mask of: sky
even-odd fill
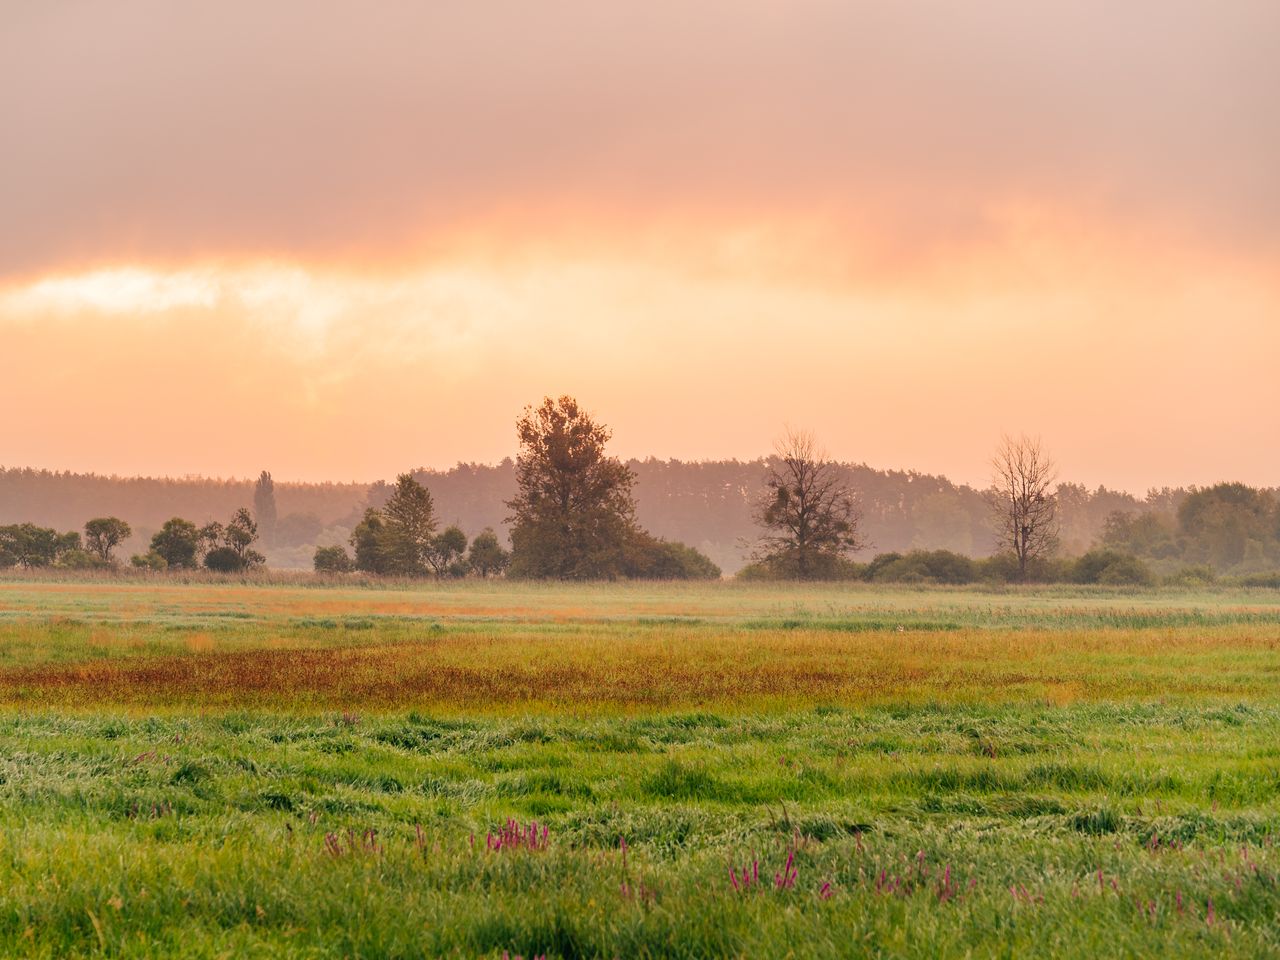
[[[571,394],[613,428],[616,454],[701,459],[760,456],[788,426],[813,429],[831,456],[883,468],[910,468],[982,485],[1002,433],[1039,435],[1066,479],[1130,490],[1231,479],[1280,486],[1280,4],[1272,0],[1041,0],[868,0],[388,3],[11,0],[0,21],[0,465],[132,474],[377,480],[414,466],[493,461],[515,454],[515,417],[545,395]]]

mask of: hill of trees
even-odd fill
[[[120,547],[120,553],[146,552],[151,538],[170,517],[183,516],[200,525],[223,519],[254,500],[256,480],[125,478],[20,468],[0,469],[0,524],[30,523],[74,531],[92,517],[115,516],[129,522],[133,536]],[[686,462],[652,459],[628,461],[635,476],[636,520],[655,537],[683,542],[707,555],[729,575],[742,567],[760,530],[752,520],[752,504],[764,486],[769,460]],[[855,463],[836,466],[857,495],[862,512],[861,533],[868,544],[857,556],[868,561],[875,554],[943,549],[976,557],[989,556],[995,547],[983,491],[937,476],[908,471],[884,471]],[[265,553],[272,566],[310,568],[316,546],[345,545],[367,507],[382,508],[392,492],[389,483],[295,483],[274,481],[277,520]],[[1143,499],[1112,490],[1065,483],[1058,486],[1061,553],[1081,555],[1112,529],[1107,545],[1126,550],[1115,515],[1145,517],[1143,524],[1177,532],[1178,508],[1194,491],[1183,489],[1154,490]],[[472,537],[490,527],[506,541],[508,506],[517,489],[514,462],[507,460],[492,465],[460,464],[448,470],[414,470],[413,476],[430,488],[441,523],[458,526]],[[1205,562],[1226,569],[1266,557],[1254,546],[1248,554],[1226,547],[1188,555],[1188,562]],[[1138,542],[1132,552],[1151,557],[1151,551]]]

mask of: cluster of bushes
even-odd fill
[[[1224,483],[1190,491],[1173,511],[1114,512],[1107,517],[1100,545],[1165,566],[1209,567],[1217,571],[1244,576],[1262,573],[1265,579],[1280,563],[1280,503],[1271,491],[1252,488],[1240,483]]]
[[[1224,586],[1280,589],[1280,571],[1220,577],[1209,565],[1186,565],[1162,576],[1147,562],[1131,554],[1107,548],[1097,548],[1079,557],[1037,561],[1029,567],[1028,582],[1145,587],[1159,585],[1191,588],[1216,584]],[[905,553],[891,552],[879,554],[867,563],[843,561],[829,572],[828,580],[931,585],[1002,584],[1019,582],[1017,561],[1011,554],[977,559],[946,550],[916,550]],[[753,563],[738,573],[737,580],[782,580],[793,579],[763,563]]]
[[[383,576],[454,578],[534,575],[512,565],[512,552],[504,548],[495,532],[488,527],[469,542],[465,532],[454,524],[438,531],[431,493],[411,473],[400,476],[382,508],[369,508],[350,536],[351,554],[342,546],[318,547],[313,558],[314,569],[319,573],[336,574],[358,571]],[[635,579],[718,579],[722,571],[708,558],[684,544],[662,540],[634,528],[624,528],[625,533],[613,547],[617,555],[616,569],[620,576]]]
[[[947,550],[916,550],[905,553],[891,552],[879,554],[867,563],[844,561],[832,567],[826,579],[875,583],[962,585],[980,583],[1011,583],[1020,580],[1016,557],[1004,554],[977,559]],[[1152,585],[1158,580],[1144,563],[1133,556],[1107,550],[1096,550],[1074,559],[1040,561],[1030,566],[1028,579],[1034,582],[1118,585]],[[755,580],[789,579],[764,563],[753,563],[738,574],[738,579]]]
[[[473,575],[485,578],[502,574],[509,567],[510,557],[492,530],[486,529],[469,542],[465,534],[458,526],[450,526],[440,533],[430,535],[418,559],[404,562],[404,555],[395,549],[394,532],[380,516],[367,514],[352,536],[355,558],[341,544],[316,548],[313,563],[317,573],[338,574],[358,571],[380,575],[419,577],[429,574],[438,578],[460,578]]]
[[[205,568],[214,572],[235,573],[262,566],[266,558],[253,547],[258,540],[258,526],[252,514],[246,508],[239,508],[226,525],[216,522],[199,527],[191,521],[178,517],[170,518],[151,539],[149,552],[131,557],[131,563],[135,568],[153,570]]]
[[[83,541],[80,533],[74,531],[62,533],[53,528],[42,527],[29,523],[0,526],[0,569],[18,567],[29,569],[48,567],[79,569],[108,568],[114,566],[113,549],[132,534],[129,524],[117,518],[96,518],[85,524]]]
[[[720,578],[722,571],[712,560],[698,550],[683,543],[661,539],[642,531],[635,531],[626,544],[622,566],[622,576],[633,579],[666,580],[715,580]]]

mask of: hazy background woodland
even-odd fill
[[[1193,489],[1154,489],[1141,499],[1124,492],[1065,483],[1058,486],[1061,555],[1077,555],[1103,542],[1160,564],[1205,563],[1224,573],[1274,568],[1278,558],[1273,556],[1280,532],[1269,518],[1220,517],[1210,537],[1196,540],[1177,513]],[[78,529],[88,518],[110,514],[128,521],[134,532],[120,552],[144,552],[151,537],[169,517],[182,516],[199,523],[222,519],[253,500],[255,480],[124,478],[20,468],[0,468],[0,524],[31,522],[60,529]],[[769,460],[747,461],[632,460],[639,523],[657,537],[684,542],[708,555],[729,576],[741,568],[760,529],[752,521],[751,504],[760,495]],[[983,491],[933,475],[844,464],[839,468],[857,495],[863,512],[861,529],[868,543],[857,557],[916,549],[945,549],[976,557],[991,556],[996,546]],[[273,530],[263,530],[263,550],[271,567],[311,568],[315,546],[344,545],[367,506],[380,507],[391,492],[388,483],[294,483],[275,481],[277,520]],[[504,504],[517,492],[512,460],[492,465],[460,464],[448,470],[416,470],[413,475],[430,488],[441,524],[457,524],[471,537],[489,526],[505,535],[509,510]],[[1116,514],[1129,516],[1118,524]]]

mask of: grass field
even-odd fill
[[[717,584],[548,587],[491,583],[379,589],[326,586],[0,580],[0,956],[584,957],[711,956],[1280,956],[1280,595],[1274,592],[1123,593],[1065,588],[995,592]]]

